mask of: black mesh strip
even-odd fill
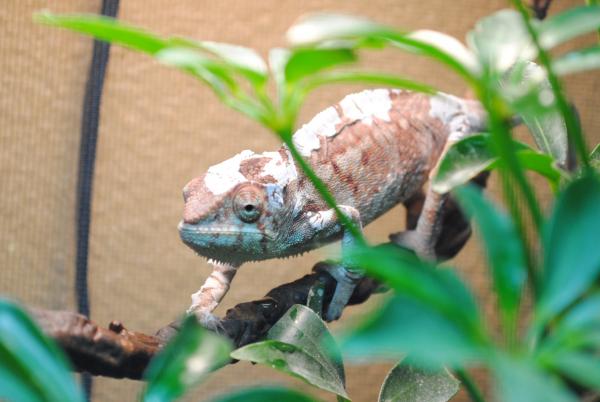
[[[78,312],[86,316],[90,316],[90,306],[88,288],[88,251],[94,166],[95,162],[101,99],[107,63],[108,64],[110,44],[95,40],[93,47],[93,54],[87,82],[83,106],[77,193],[77,239],[75,285]],[[103,0],[101,12],[104,16],[116,17],[120,0]],[[83,385],[89,401],[91,395],[92,383],[91,376],[83,374]]]

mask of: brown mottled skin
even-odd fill
[[[433,96],[397,90],[369,90],[347,96],[339,103],[325,110],[296,132],[293,139],[296,147],[319,177],[327,184],[340,209],[361,228],[393,207],[418,193],[435,170],[441,155],[452,142],[483,129],[486,118],[478,102],[465,100],[441,93]],[[304,252],[341,238],[343,251],[353,246],[353,238],[339,223],[335,215],[296,164],[285,146],[278,151],[259,154],[245,151],[222,163],[214,166],[205,174],[191,181],[184,189],[185,207],[180,232],[183,241],[198,253],[214,260],[215,270],[198,293],[192,296],[193,302],[190,308],[207,325],[216,322],[210,314],[226,293],[237,269],[243,262],[288,256]],[[428,189],[421,217],[415,230],[392,235],[393,240],[412,249],[421,257],[435,259],[433,249],[439,230],[439,212],[446,196]],[[328,320],[338,319],[360,275],[349,267],[339,266],[331,272],[339,283],[326,316]]]

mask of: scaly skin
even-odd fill
[[[360,227],[366,225],[393,207],[418,193],[435,169],[442,154],[452,142],[483,129],[485,117],[478,103],[444,94],[430,96],[406,91],[379,89],[349,95],[337,104],[322,111],[293,135],[294,144],[316,173],[328,186],[342,211]],[[202,288],[194,295],[191,309],[209,327],[216,321],[210,314],[226,293],[237,268],[244,262],[296,255],[342,238],[342,251],[352,246],[353,238],[339,223],[333,210],[327,206],[311,183],[296,164],[284,145],[279,151],[256,154],[247,150],[209,169],[207,173],[191,181],[184,188],[185,209],[179,228],[182,240],[199,254],[214,260],[215,269]],[[439,231],[439,212],[446,196],[428,189],[423,213],[415,230],[394,235],[393,240],[414,250],[423,258],[435,258],[433,247]],[[339,282],[326,315],[327,320],[338,319],[351,294],[360,274],[349,267],[339,267],[330,272]]]

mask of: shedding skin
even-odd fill
[[[293,143],[318,176],[327,184],[341,209],[360,229],[396,205],[419,194],[427,181],[436,171],[439,160],[451,144],[485,127],[485,115],[479,103],[440,93],[432,96],[400,90],[376,89],[352,94],[317,115],[294,134]],[[227,292],[239,266],[246,262],[297,255],[337,240],[342,240],[342,255],[353,246],[353,237],[339,222],[334,211],[327,206],[311,183],[296,164],[287,148],[283,146],[278,151],[259,154],[247,150],[209,169],[205,174],[190,181],[184,188],[184,214],[179,226],[181,240],[199,254],[212,260],[213,272],[199,291],[192,296],[192,304],[188,311],[197,315],[201,322],[210,328],[216,322],[212,314]],[[435,260],[434,246],[440,231],[441,210],[447,196],[427,188],[423,211],[414,230],[402,232],[391,236],[392,240],[413,250],[423,258]],[[324,318],[329,321],[338,319],[361,275],[346,259],[347,266],[332,266],[328,271],[339,282]]]

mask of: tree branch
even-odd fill
[[[30,309],[32,316],[46,333],[57,341],[64,350],[77,371],[84,371],[92,374],[118,378],[141,379],[144,371],[151,359],[179,330],[179,322],[175,321],[158,330],[154,336],[128,330],[118,321],[112,321],[106,329],[83,316],[73,312]],[[260,340],[288,309],[295,304],[306,304],[309,291],[318,281],[324,285],[323,310],[327,309],[337,282],[323,269],[327,262],[320,262],[313,267],[313,272],[294,281],[274,288],[262,299],[239,304],[227,311],[225,316],[221,321],[222,333],[233,341],[234,345],[238,347]],[[442,232],[436,246],[436,254],[442,259],[449,259],[458,253],[470,236],[471,232],[470,224],[453,200],[449,199],[444,206]],[[350,300],[350,304],[361,304],[382,286],[374,280],[367,277],[359,282]],[[406,202],[407,229],[415,228],[423,203],[423,195],[419,194]],[[488,174],[484,173],[472,181],[480,187],[485,187]]]

